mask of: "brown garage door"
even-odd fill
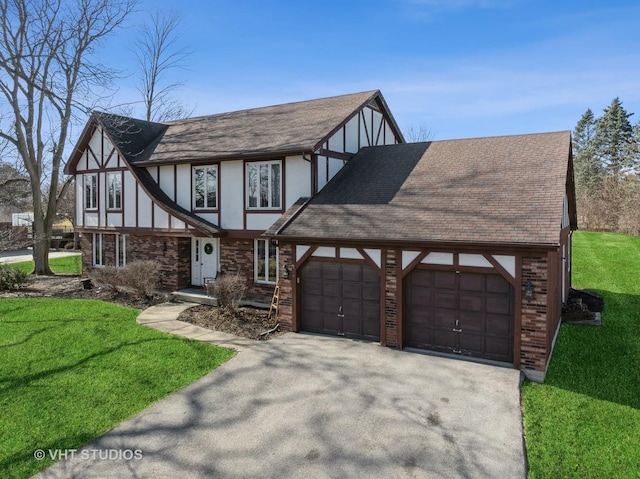
[[[373,269],[363,264],[310,261],[303,268],[301,274],[301,326],[304,331],[378,341],[380,336],[380,296],[379,277]]]
[[[513,362],[513,312],[514,292],[510,284],[501,275],[464,272],[427,270],[419,269],[409,274],[405,282],[406,300],[405,304],[406,312],[406,345],[414,347],[507,362]]]

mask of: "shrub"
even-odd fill
[[[0,291],[9,291],[18,289],[32,282],[32,279],[27,272],[5,265],[0,265]]]
[[[138,296],[142,298],[151,298],[157,288],[159,269],[159,262],[152,260],[130,262],[127,266],[119,270],[119,277],[123,286],[133,289]]]
[[[234,311],[238,303],[242,298],[246,289],[246,284],[244,278],[237,272],[235,273],[222,275],[217,278],[214,283],[214,287],[215,295],[220,306],[230,311]]]
[[[121,277],[121,270],[113,266],[107,266],[103,268],[95,268],[88,276],[96,283],[105,286],[112,294],[119,294],[123,281]]]

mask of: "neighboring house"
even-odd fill
[[[382,345],[457,354],[512,364],[535,380],[543,380],[559,326],[561,306],[571,283],[571,232],[576,226],[570,132],[406,144],[379,90],[355,94],[221,114],[161,124],[100,113],[91,116],[65,171],[76,176],[77,212],[76,227],[82,234],[84,272],[107,265],[121,266],[135,259],[157,259],[161,265],[161,287],[166,290],[205,284],[208,278],[238,271],[247,278],[248,299],[268,302],[278,282],[280,286],[279,322],[288,329],[379,341]]]
[[[251,299],[269,302],[278,277],[278,249],[276,243],[261,234],[301,197],[314,195],[364,146],[393,144],[405,141],[379,90],[355,94],[234,112],[158,124],[101,113],[92,114],[65,169],[66,174],[76,175],[76,228],[82,235],[84,273],[106,265],[122,266],[135,259],[157,259],[161,265],[161,288],[173,290],[192,285],[202,285],[219,274],[240,272],[248,278],[248,295]]]
[[[543,381],[559,327],[562,302],[566,301],[571,281],[571,230],[577,229],[570,132],[442,141],[364,148],[311,201],[300,201],[266,232],[266,237],[279,240],[280,270],[287,271],[280,283],[280,320],[296,331],[305,331],[379,341],[382,345],[433,351],[511,363],[534,380]]]

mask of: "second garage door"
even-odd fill
[[[301,329],[305,331],[378,341],[380,337],[380,282],[378,274],[370,267],[362,264],[316,261],[312,260],[305,265],[301,272]]]
[[[405,282],[406,300],[406,345],[415,347],[506,362],[513,362],[513,310],[514,292],[510,284],[501,275],[464,272],[429,270],[418,269],[409,274]]]

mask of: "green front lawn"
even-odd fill
[[[199,378],[233,356],[234,351],[178,337],[135,324],[135,319],[140,311],[93,300],[71,300],[31,298],[0,300],[0,446],[0,477],[27,478],[52,463],[49,458],[37,462],[33,455],[35,450],[75,449],[81,447],[156,401]]]
[[[548,373],[544,384],[525,383],[522,390],[525,429],[530,478],[640,478],[640,238],[610,233],[576,232],[573,237],[573,285],[578,288],[595,290],[604,297],[605,303],[601,327],[562,325]]]
[[[59,258],[50,258],[49,263],[50,267],[55,274],[81,274],[82,270],[82,255],[74,255],[76,256],[71,256]],[[8,265],[14,268],[19,269],[28,273],[32,272],[34,268],[34,261],[30,261],[15,263],[9,263]]]

